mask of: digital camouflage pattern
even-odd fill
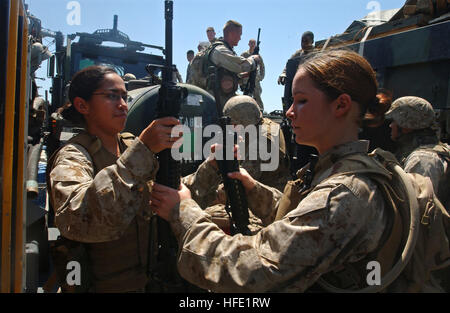
[[[188,280],[203,288],[218,292],[262,292],[270,290],[293,292],[304,291],[313,285],[320,276],[346,262],[354,262],[362,259],[369,253],[376,249],[386,224],[385,202],[376,184],[364,175],[337,175],[342,172],[339,160],[356,153],[367,154],[368,142],[358,141],[338,146],[319,158],[312,184],[313,190],[294,209],[281,219],[274,222],[282,194],[277,190],[259,183],[248,194],[248,202],[253,213],[267,226],[253,236],[236,235],[232,237],[225,235],[215,224],[211,223],[211,216],[202,210],[194,200],[183,200],[178,211],[171,218],[170,222],[179,242],[183,242],[178,265],[180,274]],[[277,288],[294,275],[299,275],[297,280],[282,288]],[[336,175],[322,183],[330,175]]]
[[[408,96],[406,97],[402,97],[398,99],[393,102],[390,109],[385,114],[385,118],[394,120],[400,127],[412,129],[421,129],[428,128],[434,126],[436,119],[435,113],[431,104],[426,100],[422,98],[413,96]]]
[[[255,69],[257,65],[257,63],[252,56],[245,58],[237,55],[234,50],[223,44],[224,45],[219,45],[211,52],[210,56],[210,60],[215,66],[224,68],[231,72],[237,74],[245,72],[249,72]]]
[[[204,211],[211,215],[212,221],[228,234],[230,234],[230,219],[228,214],[225,208],[225,204],[217,204],[207,208],[207,209]],[[249,210],[249,223],[248,227],[251,233],[255,234],[263,228],[262,221],[257,217]]]
[[[214,84],[208,83],[207,91],[218,99],[221,108],[224,106],[227,100],[236,95],[236,92],[239,86],[242,82],[242,80],[238,74],[251,71],[256,68],[257,64],[253,56],[246,58],[237,55],[231,46],[229,46],[227,42],[219,40],[214,43],[214,44],[222,42],[210,53],[210,62],[218,69],[217,73],[220,87],[217,95],[215,95]]]
[[[261,131],[260,135],[268,140],[267,146],[270,147],[271,145],[270,141],[273,141],[271,128],[274,134],[278,134],[279,147],[278,152],[279,165],[275,171],[261,171],[261,164],[270,161],[262,161],[258,153],[257,160],[250,160],[250,142],[245,140],[245,154],[241,156],[240,167],[246,169],[253,178],[268,186],[273,187],[279,190],[283,190],[286,183],[289,179],[289,166],[286,154],[286,146],[283,134],[278,124],[267,118],[262,118]],[[198,168],[194,173],[183,178],[182,181],[191,191],[193,199],[199,204],[201,208],[205,209],[209,206],[220,204],[225,204],[226,199],[219,171],[212,166],[207,158]]]
[[[258,125],[262,119],[262,114],[256,102],[252,97],[244,95],[239,95],[234,97],[233,97],[227,101],[223,109],[223,114],[231,118],[231,123],[237,125],[242,125],[245,127],[249,125]]]
[[[429,177],[433,185],[434,190],[437,192],[442,189],[449,191],[450,190],[450,186],[441,186],[441,182],[443,184],[446,177],[449,173],[448,162],[445,160],[434,151],[431,151],[432,147],[420,147],[413,151],[404,161],[404,168],[405,172],[412,173],[416,173],[426,177]]]
[[[71,240],[88,243],[95,243],[115,240],[120,238],[128,228],[131,222],[137,215],[144,216],[152,216],[150,208],[144,212],[141,207],[143,194],[148,182],[154,178],[158,169],[157,161],[152,153],[139,139],[135,139],[133,143],[118,159],[116,163],[101,170],[94,177],[94,169],[91,157],[85,148],[77,144],[69,144],[62,148],[56,156],[50,175],[50,190],[55,212],[55,222],[62,235]]]
[[[435,131],[429,128],[414,131],[400,136],[397,141],[397,147],[396,156],[406,172],[419,174],[426,177],[429,177],[432,183],[436,194],[443,204],[449,211],[450,199],[449,193],[450,187],[450,171],[449,167],[450,157],[450,147],[446,144],[439,141]]]

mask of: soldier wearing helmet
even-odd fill
[[[121,78],[125,81],[136,80],[136,76],[134,74],[130,73],[127,73]]]
[[[448,191],[450,187],[448,183],[450,154],[448,145],[441,143],[439,140],[435,130],[437,125],[436,121],[435,112],[431,104],[426,100],[419,97],[409,96],[400,98],[394,101],[390,109],[386,114],[386,118],[392,120],[391,126],[391,138],[398,143],[396,154],[397,158],[402,164],[406,172],[416,173],[430,178],[433,184],[434,189],[442,203],[448,208]]]
[[[262,136],[266,138],[268,142],[267,147],[270,147],[270,142],[274,140],[279,141],[279,149],[278,154],[280,162],[276,171],[261,171],[261,163],[263,162],[259,157],[258,153],[258,160],[251,160],[249,154],[251,153],[250,148],[252,144],[251,140],[258,140],[255,138],[250,139],[246,138],[245,143],[245,155],[241,164],[249,173],[259,181],[266,185],[277,188],[279,190],[283,190],[289,176],[289,172],[286,159],[286,149],[285,140],[283,134],[280,130],[280,126],[271,120],[263,117],[261,112],[257,103],[252,97],[242,95],[233,97],[227,101],[223,110],[223,114],[231,118],[231,123],[235,125],[241,125],[246,127],[250,125],[254,125],[258,127],[258,136]],[[275,133],[278,138],[271,137]]]
[[[258,105],[251,96],[240,95],[230,98],[226,103],[223,110],[223,114],[231,118],[232,125],[241,125],[246,128],[252,125],[257,127],[257,139],[245,132],[244,148],[240,151],[246,151],[241,156],[240,166],[245,169],[254,177],[264,184],[282,191],[289,178],[289,168],[284,137],[279,125],[269,119],[263,117]],[[216,169],[213,169],[207,160],[200,166],[196,172],[184,178],[184,183],[196,196],[196,201],[198,200],[201,207],[205,209],[214,218],[218,219],[218,224],[221,224],[220,220],[228,221],[227,214],[224,208],[226,201],[226,197],[223,188],[223,184],[220,184],[221,179]],[[257,158],[251,157],[254,152],[249,149],[261,148],[259,144],[262,137],[267,143],[266,147],[271,147],[272,142],[275,146],[278,142],[278,165],[275,171],[263,171],[261,165],[271,161],[263,161],[259,152],[255,154]],[[262,227],[262,222],[249,211],[251,226],[250,228],[254,233]]]

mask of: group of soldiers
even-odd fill
[[[436,113],[430,103],[424,99],[412,96],[399,98],[391,104],[389,95],[382,99],[380,97],[377,103],[381,109],[375,113],[368,112],[360,131],[360,139],[367,139],[371,141],[370,149],[382,148],[394,153],[396,157],[406,172],[419,174],[430,178],[436,195],[448,211],[450,207],[450,199],[448,192],[450,185],[450,149],[447,144],[440,142],[436,119]],[[246,73],[257,68],[258,73],[256,87],[253,97],[262,112],[261,88],[259,83],[264,77],[264,64],[261,57],[253,55],[254,48],[257,42],[252,38],[249,42],[249,50],[237,56],[233,49],[239,40],[242,32],[242,26],[234,21],[228,21],[224,28],[224,37],[216,40],[214,30],[211,26],[206,31],[211,45],[218,41],[221,43],[211,53],[211,63],[222,70],[220,79],[229,80],[233,87],[227,94],[222,91],[221,100],[223,106],[228,115],[233,116],[233,123],[247,125],[244,116],[251,120],[254,115],[254,125],[258,125],[261,119],[256,112],[255,107],[247,104],[254,101],[243,96],[236,96],[237,85],[236,81],[245,82]],[[288,170],[282,161],[277,171],[265,173],[266,179],[262,176],[254,173],[251,166],[243,162],[241,166],[251,172],[251,176],[269,186],[274,187],[282,191],[286,182]],[[314,52],[314,34],[308,30],[301,36],[301,48],[292,55],[290,60],[297,60],[297,65]],[[219,225],[223,225],[228,216],[223,208],[224,200],[217,206],[217,201],[207,204],[201,201],[201,197],[195,199],[213,218]],[[218,182],[211,182],[211,174],[200,176],[205,172],[201,170],[190,177],[205,183],[194,190],[198,192],[212,190],[219,194]],[[438,280],[441,286],[448,292],[450,287],[448,273],[444,271],[444,275],[435,275],[433,279]],[[262,221],[253,215],[250,210],[250,218],[253,232],[259,231],[263,226]],[[289,81],[285,67],[278,79],[278,84],[286,85],[290,90],[293,77]],[[286,153],[285,139],[280,131],[280,154]],[[309,147],[305,147],[306,151],[311,151]],[[185,182],[189,186],[189,178]],[[208,92],[215,93],[214,89]],[[267,123],[266,119],[262,120]]]
[[[260,82],[265,78],[265,68],[263,60],[260,55],[255,53],[257,43],[255,39],[249,39],[249,49],[238,56],[234,50],[241,38],[242,30],[242,25],[236,21],[230,20],[225,25],[223,29],[223,37],[216,38],[216,33],[214,27],[208,27],[206,30],[209,46],[199,44],[198,48],[199,52],[211,48],[211,53],[207,55],[211,64],[221,69],[218,78],[221,82],[221,86],[230,86],[227,88],[222,88],[220,97],[222,107],[229,98],[235,95],[240,86],[243,91],[248,82],[248,76],[251,71],[256,71],[255,87],[251,94],[256,101],[262,112],[265,108],[261,97],[262,89]],[[193,50],[188,50],[187,55],[188,65],[186,78],[187,83],[196,84],[195,80],[189,79],[192,77],[191,72],[191,62],[194,58],[194,54]],[[214,91],[209,87],[207,91],[214,94]]]
[[[165,189],[148,183],[155,175],[158,165],[153,153],[170,146],[171,138],[164,138],[164,147],[153,143],[178,122],[164,119],[150,124],[135,141],[122,134],[113,157],[107,150],[105,142],[94,135],[95,129],[87,127],[88,132],[71,141],[49,164],[48,183],[58,226],[65,237],[74,241],[84,242],[91,262],[92,282],[90,291],[102,292],[188,291],[181,289],[172,289],[169,284],[157,289],[155,285],[166,284],[146,275],[149,250],[157,247],[151,244],[152,222],[162,211],[153,208],[154,214],[147,208],[149,196],[152,203],[159,204],[158,195],[170,194]],[[192,237],[193,243],[200,232],[211,232],[211,237],[205,237],[206,246],[181,247],[186,266],[179,263],[178,267],[189,281],[198,281],[200,286],[215,291],[226,291],[236,284],[244,291],[266,291],[273,282],[262,274],[267,266],[274,278],[292,285],[293,290],[306,290],[316,278],[316,273],[330,271],[333,264],[307,263],[314,259],[313,250],[301,252],[302,246],[290,256],[283,243],[276,240],[288,235],[279,223],[280,233],[275,226],[265,231],[270,219],[277,221],[283,218],[295,228],[298,217],[286,215],[274,216],[262,215],[257,217],[249,210],[250,230],[255,237],[224,238],[208,226],[208,218],[228,234],[231,226],[226,209],[227,197],[219,173],[212,160],[208,159],[200,165],[195,173],[182,178],[183,185],[189,189],[192,198],[179,205],[180,211],[176,221],[168,219],[177,226],[172,229],[177,237]],[[263,107],[260,82],[264,77],[264,64],[260,55],[254,53],[256,41],[250,39],[249,50],[238,56],[233,49],[241,39],[242,25],[232,19],[225,24],[222,37],[217,39],[213,27],[207,29],[208,39],[212,48],[208,57],[208,63],[216,68],[216,84],[208,84],[207,91],[214,95],[233,125],[262,126],[259,135],[269,142],[275,140],[278,144],[277,154],[280,161],[275,171],[261,171],[261,165],[266,160],[250,160],[246,154],[239,165],[258,182],[256,190],[248,194],[250,203],[261,205],[257,209],[260,213],[265,208],[296,206],[295,201],[303,191],[294,192],[299,186],[298,181],[291,184],[286,142],[279,125],[262,115]],[[430,178],[436,195],[448,211],[449,207],[450,147],[439,140],[436,130],[436,116],[431,104],[424,99],[412,96],[399,98],[389,106],[387,112],[378,113],[383,121],[389,121],[392,140],[396,142],[394,154],[406,172],[419,174]],[[313,162],[298,171],[304,181],[320,175],[312,172],[316,168],[321,175],[326,175],[326,165],[334,164],[333,157],[346,156],[362,149],[362,142],[353,142],[335,150],[315,167]],[[79,74],[71,90],[72,111],[66,113],[68,117],[77,110],[83,115],[86,123],[94,123],[86,104],[97,105],[88,101],[77,88],[87,88]],[[290,279],[285,278],[281,268],[277,271],[276,264],[281,264],[289,270],[295,268],[296,256],[306,263],[297,266],[303,268],[302,287],[296,286],[297,273]],[[306,31],[302,37],[302,49],[293,54],[291,59],[302,59],[313,52],[314,34]],[[328,207],[327,198],[318,198],[306,197],[303,203],[304,214],[310,213],[313,220],[318,206]],[[112,72],[106,71],[95,82],[96,88],[103,88],[109,84],[119,90],[124,89]],[[253,95],[237,95],[238,86],[245,85],[251,71],[257,71],[255,89]],[[215,243],[223,255],[214,255],[209,263],[201,261],[193,251],[208,252]],[[89,96],[108,96],[109,101],[120,101],[123,111],[127,110],[120,99],[92,89]],[[433,277],[448,292],[449,285],[447,273]],[[224,273],[215,269],[228,264],[227,259],[238,262],[237,266]],[[381,229],[368,229],[359,240],[381,235]],[[190,265],[199,263],[202,269],[211,269],[207,278]],[[278,84],[288,84],[285,68],[278,80]],[[246,272],[247,267],[252,268],[259,281],[253,281],[251,272]],[[251,142],[245,137],[246,153],[250,152]],[[307,244],[313,247],[314,240],[320,245],[320,238],[313,238]],[[371,204],[376,208],[378,199],[370,197]],[[196,222],[198,233],[188,230]],[[190,63],[194,55],[191,49],[187,54]],[[115,121],[117,125],[112,133],[119,132],[120,122]],[[276,291],[291,290],[281,285]],[[227,284],[215,285],[221,278]],[[309,227],[305,216],[305,235]],[[250,263],[239,263],[240,257]],[[197,213],[196,204],[204,211]],[[190,83],[190,67],[186,79]],[[311,267],[318,271],[308,274]],[[133,257],[123,258],[125,252]],[[254,256],[253,243],[258,254]],[[256,245],[253,238],[262,244]],[[94,81],[93,75],[86,77]],[[354,181],[345,182],[352,186]],[[281,254],[287,259],[279,259]]]

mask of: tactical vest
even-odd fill
[[[205,49],[200,51],[195,55],[193,59],[189,65],[189,79],[187,83],[195,85],[205,90],[208,88],[208,78],[209,74],[208,69],[209,66],[214,65],[210,61],[210,55],[213,50],[219,45],[224,44],[221,42],[214,42],[209,46]]]
[[[217,78],[219,81],[219,96],[222,106],[225,104],[228,99],[235,95],[239,85],[239,79],[237,74],[215,64],[210,60],[210,55],[215,48],[220,45],[224,45],[228,49],[233,52],[235,56],[236,54],[226,41],[218,40],[210,46],[214,48],[212,48],[208,55],[208,64],[217,67]],[[208,74],[207,87],[207,91],[214,95],[215,91],[215,82],[211,81]]]
[[[121,292],[141,290],[145,287],[148,279],[146,274],[147,268],[149,232],[149,218],[137,214],[121,238],[113,241],[98,243],[82,243],[87,252],[91,277],[92,285],[89,291],[94,292]],[[85,132],[83,132],[68,141],[67,144],[78,144],[84,147],[88,152],[92,160],[94,167],[94,175],[104,168],[111,165],[115,164],[118,158],[106,150],[99,139]],[[121,154],[129,146],[134,138],[133,134],[127,133],[119,134],[119,143]],[[53,166],[54,158],[61,148],[52,155],[48,162],[47,181],[47,186],[50,187],[49,180],[49,173]],[[147,205],[149,193],[143,192],[144,198],[141,205]]]
[[[389,272],[400,258],[400,254],[409,233],[408,226],[399,212],[400,206],[406,207],[408,196],[400,191],[398,187],[393,185],[393,175],[378,159],[384,159],[388,162],[398,163],[394,156],[387,152],[377,149],[370,155],[358,154],[349,155],[339,161],[341,165],[340,172],[308,186],[308,180],[309,164],[298,172],[299,180],[291,181],[286,185],[276,216],[276,220],[280,220],[297,207],[299,203],[321,183],[338,175],[350,175],[361,174],[369,176],[377,185],[384,196],[388,223],[377,248],[362,260],[358,262],[345,264],[321,276],[318,283],[311,287],[310,291],[334,291],[338,292],[362,289],[367,288],[366,277],[360,273],[367,273],[366,266],[369,261],[377,260],[381,266],[381,276]],[[434,195],[430,180],[414,173],[416,191],[413,197],[417,197],[419,204],[421,218],[419,235],[411,258],[401,274],[407,286],[402,285],[400,291],[419,292],[429,277],[429,272],[450,265],[450,253],[448,245],[449,230],[444,228],[449,222],[450,217]],[[295,281],[298,277],[294,277],[282,285],[287,286]],[[399,291],[394,289],[386,289],[393,291]]]

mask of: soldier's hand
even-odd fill
[[[237,179],[241,181],[243,186],[247,193],[252,190],[256,186],[256,182],[244,168],[240,168],[238,172],[229,173],[228,176],[233,179]]]
[[[278,82],[278,85],[285,85],[286,77],[287,76],[280,75],[277,82]]]
[[[174,147],[177,148],[182,144],[182,135],[181,128],[178,129],[174,126],[180,125],[179,120],[173,117],[166,117],[152,121],[148,127],[143,130],[139,137],[140,140],[154,153],[159,153],[160,151]]]
[[[181,183],[178,190],[156,183],[154,183],[152,189],[150,196],[150,208],[164,220],[169,221],[177,204],[186,199],[191,199],[191,194],[189,189],[185,185]]]
[[[216,155],[220,156],[219,160],[222,160],[226,158],[226,153],[224,157],[223,154],[223,145],[218,144],[214,144],[210,146],[211,151],[211,155],[208,157],[208,161],[214,168],[218,169],[218,167],[216,159]],[[233,151],[235,160],[236,159],[240,159],[239,149],[239,145],[234,145],[234,149]]]

